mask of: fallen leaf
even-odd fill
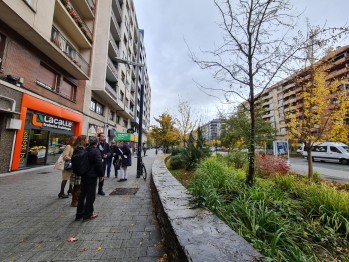
[[[97,250],[100,251],[102,250],[102,247],[100,246],[98,246]]]

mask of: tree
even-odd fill
[[[278,78],[289,71],[290,62],[295,58],[298,52],[306,47],[307,39],[301,34],[296,36],[290,34],[294,28],[298,16],[292,13],[292,7],[288,0],[214,0],[215,5],[219,10],[222,21],[220,26],[223,32],[222,44],[212,51],[204,52],[209,58],[205,60],[199,59],[191,52],[192,59],[203,69],[213,70],[213,76],[222,84],[227,84],[227,88],[207,88],[201,85],[203,89],[212,91],[217,96],[216,92],[222,92],[228,101],[233,94],[246,102],[246,108],[250,116],[248,165],[247,184],[251,185],[254,181],[255,166],[254,161],[255,156],[256,122],[255,108],[256,102],[265,89],[275,83]],[[317,33],[330,35],[324,41],[336,35],[335,31],[323,30]]]
[[[310,60],[310,65],[302,70],[299,74],[294,77],[295,87],[300,89],[297,96],[302,106],[296,107],[285,113],[286,119],[286,126],[289,132],[289,137],[304,142],[308,160],[308,178],[313,178],[313,165],[311,148],[315,142],[322,141],[333,141],[348,142],[348,126],[345,122],[349,107],[349,97],[343,89],[345,80],[332,77],[327,73],[333,64],[330,62],[333,55],[329,55],[328,57],[316,63]],[[307,59],[313,60],[313,52]]]
[[[221,116],[223,120],[221,139],[224,144],[230,147],[245,145],[248,140],[249,142],[249,130],[251,125],[249,116],[243,108],[239,108],[237,111],[229,116]],[[271,143],[275,138],[276,131],[271,122],[265,121],[262,117],[262,110],[259,106],[256,112],[255,127],[255,141],[256,145],[261,145],[265,143]]]
[[[183,146],[186,146],[186,142],[187,138],[188,135],[191,130],[195,129],[197,122],[198,121],[193,119],[193,110],[190,105],[188,101],[179,101],[178,107],[179,117],[175,118],[175,122],[178,128],[180,135],[182,143],[183,141]]]
[[[160,127],[153,126],[153,131],[157,139],[160,143],[160,144],[164,146],[166,151],[171,147],[177,144],[180,139],[179,131],[175,128],[174,123],[172,116],[167,113],[163,113],[159,118],[153,118],[159,123]]]

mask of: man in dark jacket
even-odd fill
[[[105,174],[106,168],[108,160],[107,162],[107,160],[111,155],[110,148],[109,144],[106,141],[106,137],[104,133],[99,133],[98,135],[99,141],[98,148],[100,152],[102,158],[103,166],[103,177]],[[98,194],[104,196],[105,194],[103,190],[104,180],[105,179],[101,180],[100,179],[98,186]]]
[[[98,139],[95,137],[90,137],[89,141],[89,145],[86,150],[88,154],[89,162],[90,167],[88,172],[82,176],[81,181],[81,191],[79,201],[78,203],[76,216],[75,220],[79,220],[82,218],[83,220],[94,219],[99,215],[93,213],[94,210],[93,205],[96,196],[97,178],[103,180],[104,178],[103,167],[101,155],[97,147],[98,145]]]

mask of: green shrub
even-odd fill
[[[172,152],[172,156],[178,155],[183,153],[185,149],[184,147],[177,147],[173,149]]]
[[[227,156],[227,158],[228,162],[232,163],[236,169],[241,169],[248,165],[247,164],[248,159],[247,157],[247,153],[246,153],[239,151],[235,151],[233,152]]]
[[[181,155],[174,155],[176,156],[172,156],[170,162],[170,168],[174,170],[179,169],[181,169],[185,168],[185,161]]]

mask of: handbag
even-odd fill
[[[72,170],[72,164],[70,160],[66,160],[68,161],[65,161],[64,166],[64,170]]]
[[[55,163],[53,168],[57,170],[62,170],[60,171],[64,170],[64,165],[65,163],[63,159],[63,152],[59,157]]]
[[[114,159],[113,164],[115,169],[118,170],[120,169],[122,161],[119,157],[118,159]]]

